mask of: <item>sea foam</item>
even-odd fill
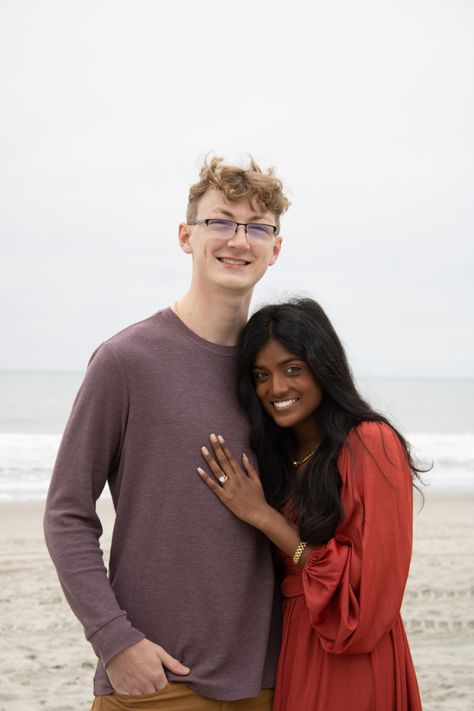
[[[2,432],[0,436],[0,500],[43,499],[46,495],[61,437],[59,434],[15,433]],[[474,490],[474,433],[455,434],[439,433],[412,433],[408,438],[413,447],[413,452],[424,468],[432,463],[434,468],[423,476],[430,489],[443,490]]]

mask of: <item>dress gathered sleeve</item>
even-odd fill
[[[116,475],[128,417],[128,398],[125,380],[118,360],[111,346],[105,343],[94,354],[89,364],[85,378],[76,398],[60,446],[47,499],[44,521],[45,538],[67,600],[84,627],[85,635],[104,665],[119,652],[144,638],[143,634],[132,627],[124,610],[120,608],[108,578],[99,541],[103,529],[96,512],[96,503],[108,479]]]
[[[303,586],[305,599],[311,622],[325,651],[336,654],[357,654],[370,652],[390,629],[399,615],[410,564],[412,541],[412,479],[406,455],[395,432],[383,423],[365,422],[352,430],[340,454],[338,466],[342,481],[341,499],[345,516],[334,537],[328,543],[313,550],[303,568]]]

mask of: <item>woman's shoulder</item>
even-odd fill
[[[359,422],[359,424],[352,428],[347,437],[347,441],[351,441],[374,442],[379,441],[386,438],[390,439],[397,436],[393,428],[387,423],[374,420],[364,420],[364,422]]]
[[[398,464],[402,460],[406,461],[406,452],[398,435],[394,429],[387,423],[382,421],[363,421],[357,425],[350,431],[343,448],[350,459],[357,458],[371,459],[376,464],[380,465],[383,463]]]
[[[338,464],[339,471],[344,485],[348,486],[351,492],[359,491],[360,497],[364,498],[377,492],[376,495],[397,492],[403,491],[407,493],[412,490],[412,479],[407,451],[396,431],[388,423],[379,421],[364,421],[353,428],[350,432],[342,449]]]

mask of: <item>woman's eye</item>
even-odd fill
[[[286,370],[287,374],[292,375],[298,374],[301,370],[301,367],[295,365],[293,366],[289,366]]]
[[[266,373],[263,371],[254,371],[253,376],[255,381],[261,381],[266,377]]]

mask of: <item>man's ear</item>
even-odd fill
[[[190,243],[191,230],[189,225],[185,223],[180,223],[178,231],[178,239],[180,247],[185,254],[192,254],[192,247]]]
[[[283,239],[282,236],[279,235],[275,240],[271,257],[270,256],[269,266],[272,266],[277,260],[280,253]]]

